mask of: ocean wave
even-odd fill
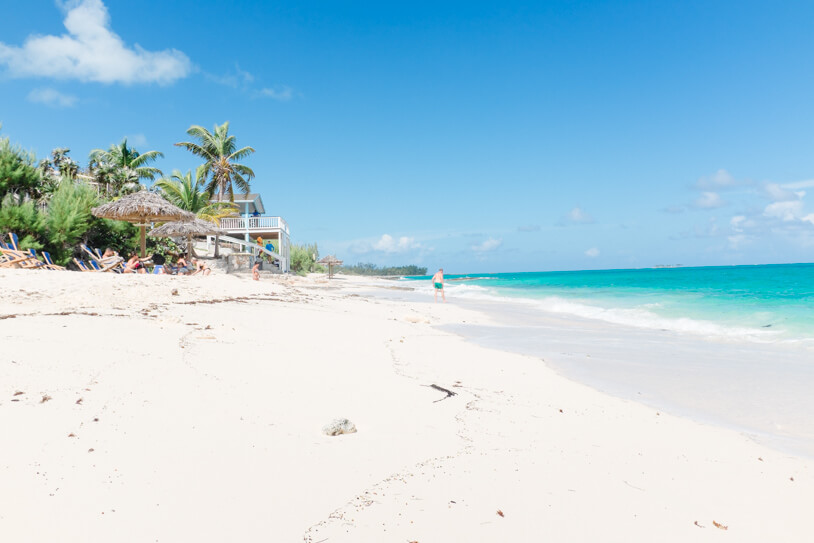
[[[449,295],[465,299],[517,303],[549,313],[562,314],[639,328],[685,333],[713,338],[744,339],[760,342],[788,341],[782,330],[770,330],[716,323],[708,320],[685,317],[665,317],[656,313],[651,309],[658,309],[662,304],[655,302],[645,303],[633,308],[605,307],[593,304],[588,300],[576,300],[553,296],[541,298],[531,298],[503,296],[488,288],[466,283],[468,284],[445,285]]]

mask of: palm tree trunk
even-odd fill
[[[215,249],[214,258],[217,259],[219,258],[219,235],[215,235]],[[218,200],[219,201],[223,201],[224,192],[222,186],[219,191]]]

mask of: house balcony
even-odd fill
[[[256,232],[267,232],[274,231],[289,234],[289,228],[286,222],[282,217],[270,216],[260,216],[258,217],[234,217],[222,218],[220,221],[220,228],[231,233],[243,233],[248,231],[250,234]]]

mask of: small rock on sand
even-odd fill
[[[337,418],[322,428],[323,433],[329,436],[335,436],[345,434],[355,433],[357,430],[354,423],[345,418]]]

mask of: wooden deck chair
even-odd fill
[[[42,251],[43,258],[45,262],[46,269],[53,270],[65,270],[65,267],[56,265],[53,261],[49,253],[45,251]]]
[[[8,245],[1,241],[0,242],[0,254],[2,254],[2,258],[0,260],[0,267],[26,267],[26,264],[33,258],[29,253],[17,250],[12,245]]]
[[[89,262],[96,262],[100,268],[108,268],[118,272],[124,271],[125,267],[125,262],[122,257],[118,256],[103,258],[102,252],[97,248],[93,248],[81,243],[80,247],[90,258]]]
[[[19,241],[18,236],[12,232],[9,235],[10,245],[12,250],[22,255],[28,256],[29,258],[19,261],[19,266],[28,269],[37,269],[43,267],[44,263],[38,260],[35,249],[21,250],[19,246]]]
[[[73,261],[79,270],[83,272],[92,272],[96,270],[91,269],[84,261],[74,258],[73,257]]]
[[[22,263],[22,267],[28,269],[46,269],[45,263],[39,259],[35,250],[33,249],[28,249],[28,253],[32,258]]]
[[[91,271],[102,272],[106,272],[121,273],[120,268],[121,262],[119,261],[108,264],[104,266],[95,260],[90,260],[89,264],[91,268]]]
[[[98,249],[92,248],[84,244],[80,244],[80,248],[89,255],[91,259],[98,261],[102,259],[102,255]]]

